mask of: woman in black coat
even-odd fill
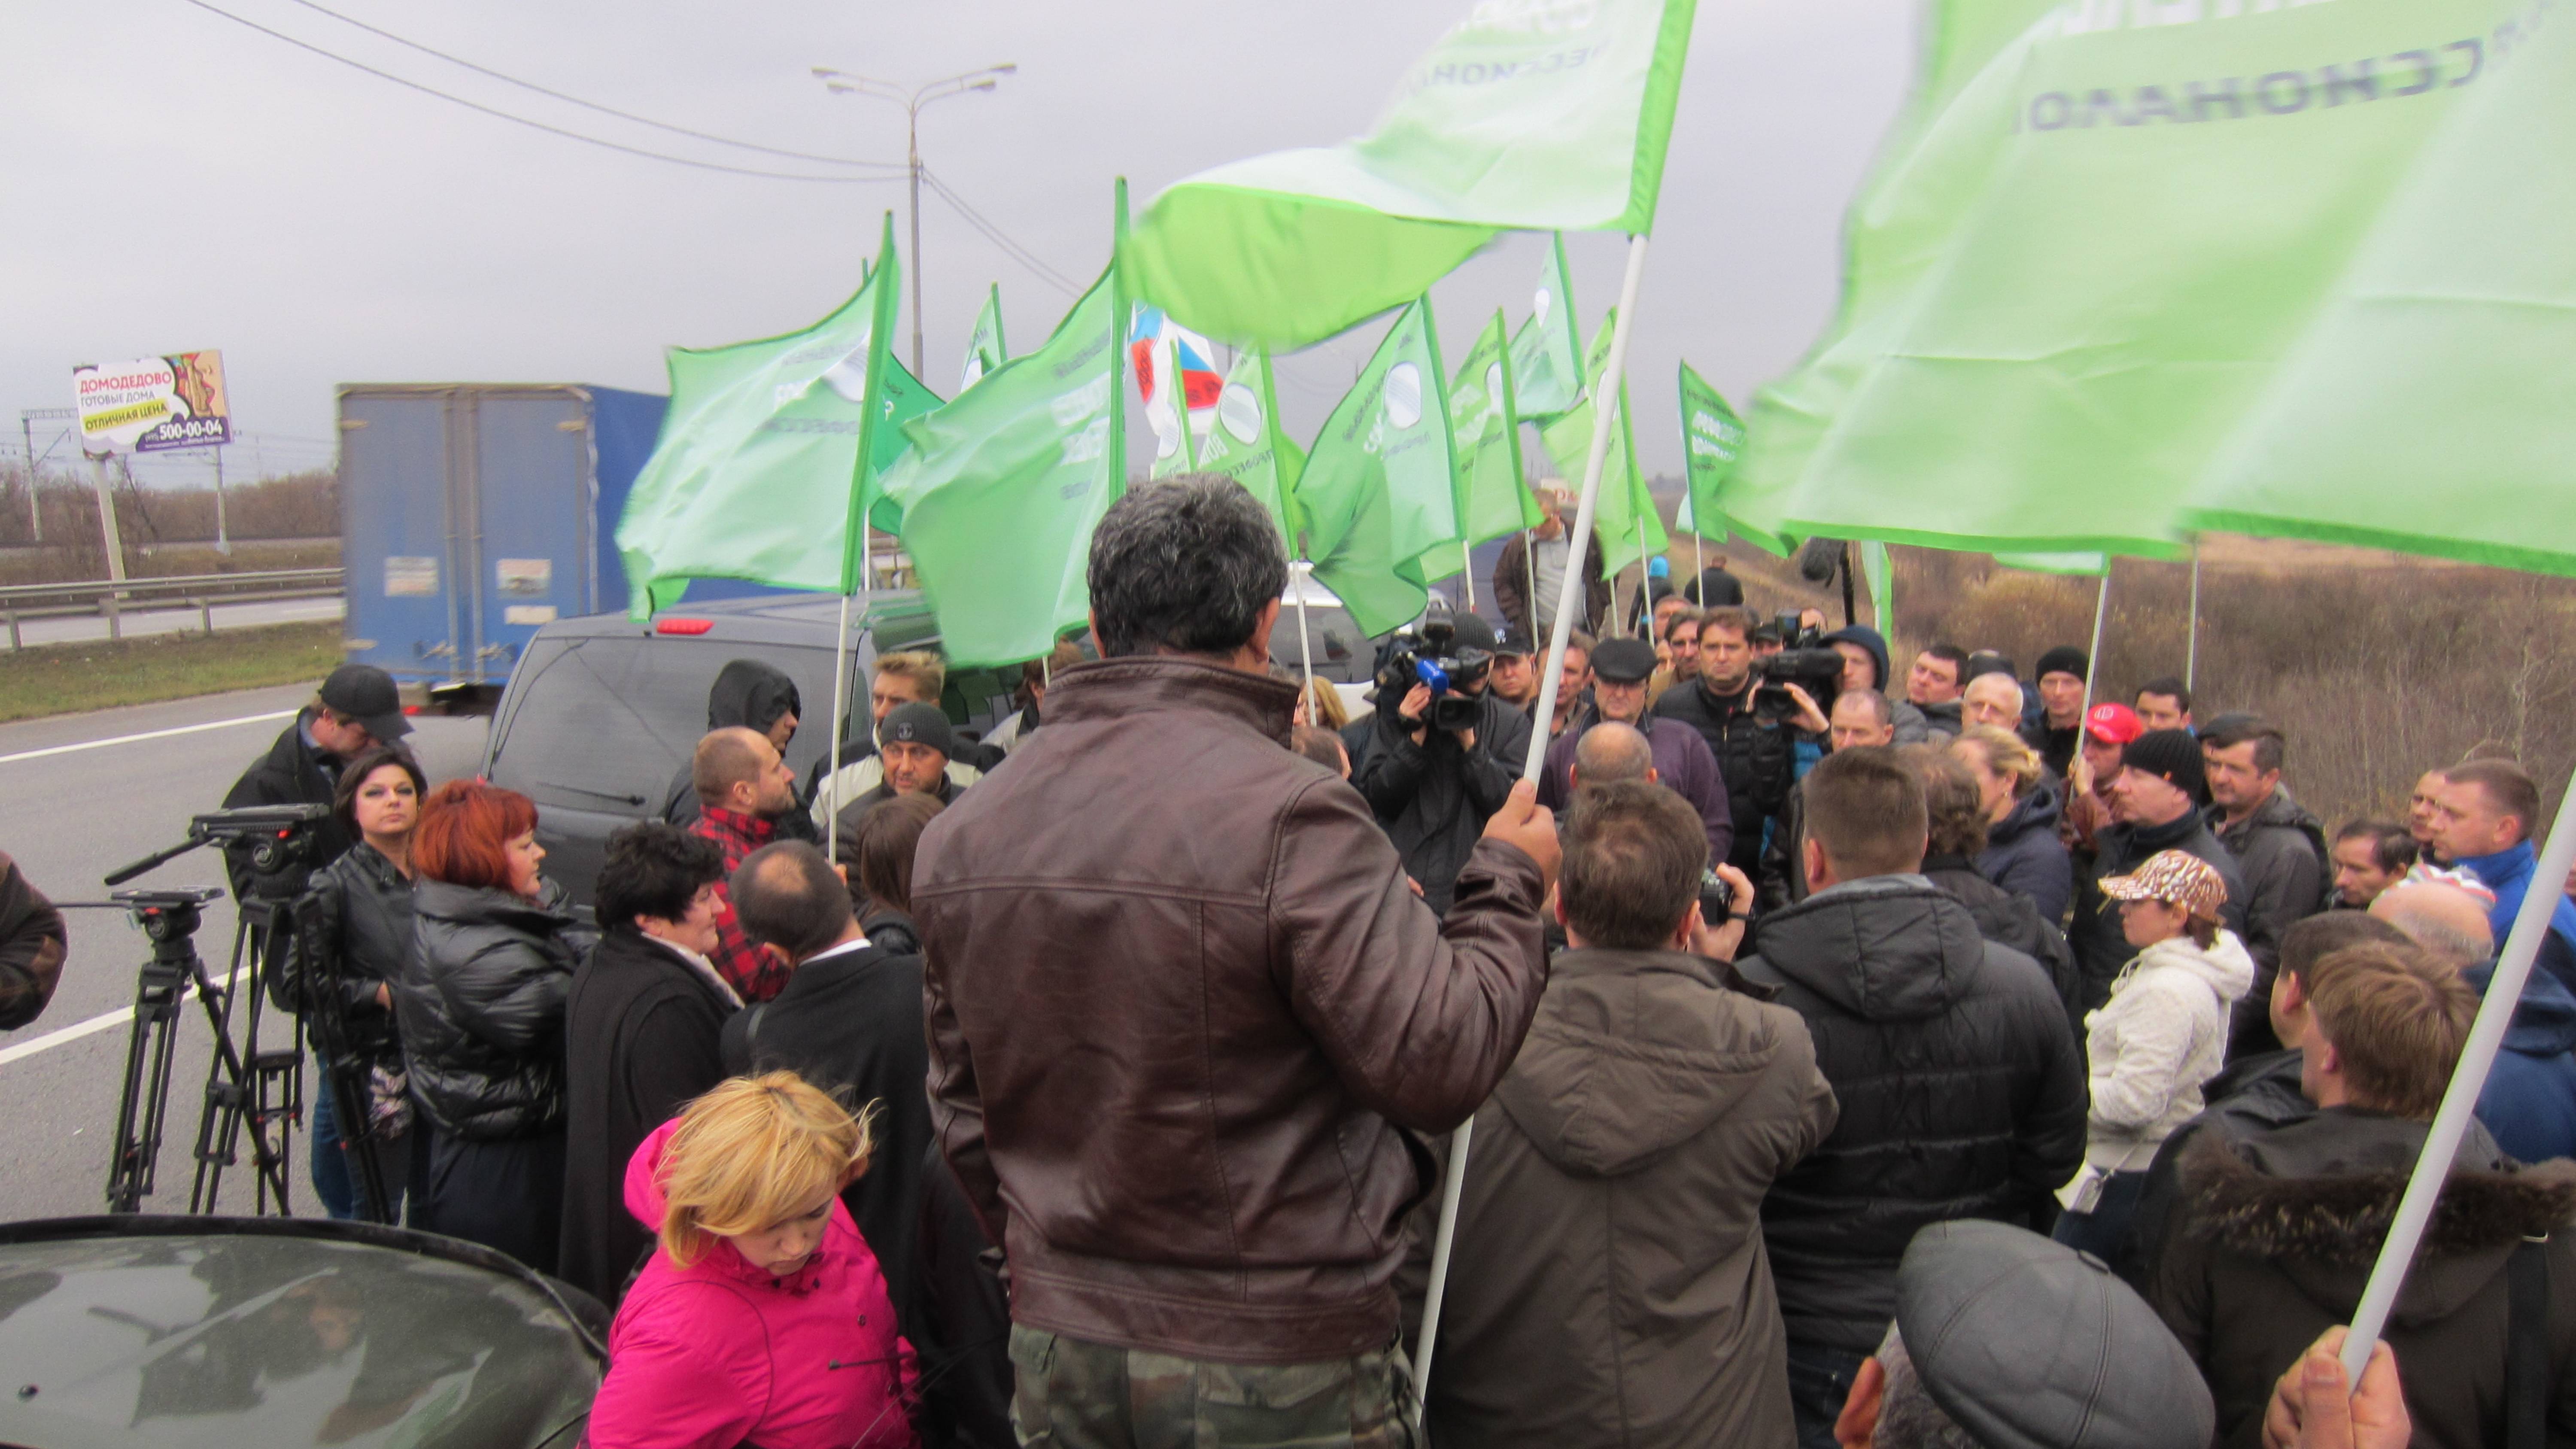
[[[527,797],[476,781],[453,781],[432,792],[415,833],[414,947],[394,994],[412,1098],[430,1128],[426,1191],[420,1197],[417,1226],[495,1248],[544,1273],[556,1270],[565,1149],[562,1017],[570,980],[591,936],[576,926],[563,889],[538,874],[545,852],[535,841],[536,809]]]
[[[726,1076],[718,1047],[723,1027],[741,1003],[707,958],[716,945],[717,885],[726,878],[719,846],[664,822],[650,820],[611,835],[596,887],[597,917],[606,934],[573,978],[566,1010],[567,1144],[559,1275],[613,1308],[655,1239],[626,1206],[623,1188],[630,1161],[649,1135]]]
[[[273,987],[279,1006],[306,1017],[321,1074],[313,1094],[310,1155],[314,1188],[331,1218],[397,1222],[418,1146],[391,994],[413,938],[411,840],[427,785],[419,767],[402,748],[379,746],[351,761],[337,782],[333,813],[357,844],[314,873],[293,911],[295,945]],[[363,1149],[373,1159],[384,1196],[376,1202],[351,1152]]]

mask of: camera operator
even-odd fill
[[[380,668],[352,663],[336,668],[267,753],[245,771],[222,802],[225,808],[294,804],[334,806],[341,768],[375,745],[393,746],[412,730],[391,677]],[[355,843],[349,827],[337,815],[314,825],[305,864],[317,869],[334,861]],[[244,853],[230,851],[226,865],[237,899],[252,895],[252,869]]]
[[[273,988],[280,1007],[309,1017],[322,1079],[313,1095],[309,1168],[317,1195],[331,1218],[397,1221],[417,1139],[389,983],[399,978],[414,932],[411,838],[427,788],[424,775],[406,752],[378,745],[351,760],[335,791],[334,820],[359,841],[313,874],[295,909],[296,945]],[[386,1196],[383,1202],[365,1202],[352,1153],[362,1146],[372,1155]],[[362,1121],[345,1121],[334,1080],[346,1080],[350,1099],[366,1113]]]
[[[1426,624],[1423,650],[1398,644],[1378,682],[1375,738],[1354,779],[1433,910],[1446,914],[1457,877],[1489,819],[1506,802],[1530,744],[1530,721],[1522,711],[1491,695],[1486,688],[1496,641],[1491,625],[1477,615],[1464,614],[1443,635],[1437,614]],[[1412,686],[1398,690],[1396,672],[1417,660]],[[1445,689],[1435,689],[1431,672],[1445,676]],[[1424,655],[1445,641],[1448,652]]]
[[[1701,625],[1698,679],[1669,689],[1653,708],[1655,717],[1679,720],[1697,730],[1718,760],[1733,815],[1734,836],[1727,860],[1750,878],[1759,874],[1765,822],[1782,812],[1794,782],[1798,732],[1822,736],[1830,726],[1809,690],[1794,681],[1767,685],[1755,667],[1753,636],[1762,623],[1752,611],[1735,606],[1709,610]],[[1842,666],[1838,655],[1802,648],[1794,652],[1803,658],[1821,653],[1835,676]]]
[[[29,883],[11,858],[0,854],[0,1030],[14,1030],[32,1023],[43,1011],[53,995],[66,954],[67,932],[60,912]]]

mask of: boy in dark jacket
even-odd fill
[[[628,827],[610,837],[597,885],[597,913],[606,934],[573,978],[566,1006],[566,1171],[559,1275],[613,1308],[653,1240],[622,1203],[628,1162],[647,1136],[726,1075],[717,1050],[723,1024],[741,1004],[707,958],[715,940],[715,883],[723,878],[723,857],[716,844],[655,820]]]
[[[2149,1296],[2212,1384],[2221,1445],[2256,1446],[2273,1385],[2327,1327],[2350,1322],[2470,1029],[2476,996],[2454,971],[2411,947],[2364,945],[2337,952],[2316,980],[2302,1050],[2305,1087],[2320,1109],[2314,1118],[2246,1136],[2201,1132],[2181,1164],[2182,1204]],[[2419,1445],[2504,1445],[2508,1404],[2529,1394],[2545,1418],[2547,1443],[2576,1434],[2576,1294],[2545,1289],[2545,1311],[2517,1313],[2515,1279],[2526,1274],[2564,1286],[2576,1271],[2576,1163],[2516,1169],[2479,1128],[2461,1144],[2422,1248],[2387,1325]],[[2536,1374],[2508,1368],[2512,1343],[2533,1345]]]

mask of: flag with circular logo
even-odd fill
[[[1454,550],[1459,536],[1454,473],[1454,445],[1429,299],[1423,296],[1403,310],[1352,387],[1330,415],[1295,485],[1296,508],[1317,580],[1337,594],[1365,633],[1380,634],[1414,619],[1428,600],[1422,558],[1436,549]]]

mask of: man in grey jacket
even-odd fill
[[[1432,1442],[1482,1445],[1767,1446],[1784,1449],[1794,1440],[1780,1314],[1761,1235],[1760,1206],[1775,1177],[1821,1143],[1837,1117],[1835,1101],[1798,1014],[1735,990],[1724,959],[1744,933],[1744,902],[1723,922],[1702,922],[1699,885],[1709,853],[1700,817],[1674,792],[1639,780],[1580,788],[1567,824],[1557,912],[1573,948],[1557,956],[1530,1033],[1510,1071],[1478,1114],[1425,1419]],[[1416,1268],[1427,1256],[1437,1195],[1416,1216]]]
[[[2326,908],[2334,868],[2320,820],[2295,801],[2281,782],[2285,738],[2279,728],[2249,714],[2214,719],[2200,739],[2211,803],[2204,816],[2209,827],[2234,857],[2243,886],[2244,942],[2257,967],[2253,987],[2233,1008],[2228,1061],[2278,1049],[2267,1015],[2271,983],[2278,969],[2283,934],[2296,922]]]

